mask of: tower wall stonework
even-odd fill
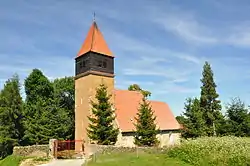
[[[87,131],[86,130],[88,126],[89,123],[88,116],[91,115],[91,107],[92,107],[90,102],[91,100],[95,101],[96,88],[102,83],[104,83],[108,88],[108,93],[112,95],[111,99],[110,100],[111,103],[114,103],[114,77],[110,77],[91,74],[89,74],[75,79],[75,139],[78,140],[84,140],[84,142],[88,144],[90,141],[87,135]],[[82,143],[77,144],[76,142],[76,150],[81,151],[82,145]]]

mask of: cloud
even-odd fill
[[[154,23],[155,21],[156,23],[167,31],[177,35],[178,36],[184,40],[188,42],[194,42],[197,44],[203,43],[210,44],[217,43],[218,41],[219,40],[209,34],[209,30],[207,27],[203,26],[193,19],[185,19],[185,17],[181,17],[169,16],[168,14],[168,16],[161,18],[153,19]]]
[[[232,45],[244,47],[250,47],[250,27],[249,29],[250,24],[249,22],[245,22],[231,28],[233,30],[231,30],[232,32],[226,40],[225,38],[225,42],[226,42]]]

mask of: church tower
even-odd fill
[[[108,47],[101,32],[98,27],[95,21],[94,21],[90,28],[85,40],[75,60],[75,140],[84,140],[86,144],[90,141],[87,135],[86,129],[88,128],[89,121],[87,117],[91,114],[91,106],[90,101],[95,99],[96,88],[103,82],[108,88],[108,92],[113,95],[114,85],[114,57],[112,53]],[[81,150],[81,144],[76,144],[76,150]],[[115,99],[111,98],[111,102],[113,103]]]

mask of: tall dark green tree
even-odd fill
[[[29,75],[25,81],[26,102],[25,107],[25,140],[27,144],[43,144],[48,143],[49,139],[53,138],[60,139],[64,139],[65,134],[69,129],[68,123],[70,122],[68,117],[62,109],[58,108],[55,101],[54,96],[54,90],[53,85],[41,71],[35,68],[30,75]]]
[[[158,144],[159,142],[156,136],[159,131],[156,127],[156,126],[155,122],[156,118],[154,115],[154,112],[151,107],[149,102],[147,100],[146,96],[144,96],[139,106],[137,116],[135,117],[136,123],[134,124],[136,129],[135,134],[134,141],[136,145],[141,146],[154,146]]]
[[[7,155],[12,153],[12,150],[13,146],[17,145],[21,145],[23,140],[22,140],[24,132],[23,124],[22,120],[23,116],[23,104],[22,99],[20,93],[20,85],[18,75],[14,75],[11,79],[7,80],[2,91],[0,93],[0,158],[4,157]]]
[[[226,126],[223,127],[227,130],[227,135],[244,136],[249,136],[250,121],[249,120],[248,113],[249,115],[248,109],[245,105],[245,103],[238,98],[233,98],[230,103],[227,104],[226,109],[227,121]]]
[[[201,82],[202,84],[201,88],[200,105],[200,109],[202,110],[203,114],[203,118],[205,119],[206,125],[205,127],[207,135],[209,136],[216,135],[216,131],[217,125],[222,118],[223,118],[221,112],[221,106],[219,98],[219,94],[216,92],[216,88],[217,86],[214,80],[214,77],[213,72],[209,63],[207,62],[204,63]]]
[[[93,116],[88,117],[88,118],[90,122],[87,130],[88,134],[88,137],[92,140],[97,142],[97,144],[106,145],[111,145],[116,143],[119,130],[114,126],[114,119],[115,121],[114,110],[112,109],[112,105],[110,102],[111,95],[109,95],[107,91],[107,87],[103,84],[102,84],[96,89],[96,93],[95,97],[96,101],[97,102],[91,101],[92,106],[92,110]]]
[[[182,135],[184,138],[188,138],[192,137],[192,138],[206,135],[204,128],[205,128],[205,121],[203,118],[203,114],[200,107],[200,103],[199,99],[195,98],[194,99],[188,98],[186,101],[184,109],[185,109],[184,113],[183,114],[184,116],[180,119],[179,117],[180,122],[183,126],[184,127]]]
[[[74,139],[75,129],[75,112],[74,107],[75,109],[75,103],[74,98],[75,100],[75,96],[74,91],[75,93],[74,84],[74,78],[72,77],[66,77],[62,78],[59,78],[54,80],[53,82],[56,107],[65,113],[69,118],[69,123],[66,125],[69,125],[69,129],[65,134],[64,138],[73,140]]]

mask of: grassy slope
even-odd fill
[[[23,157],[10,155],[10,156],[7,157],[0,161],[0,166],[18,166],[20,163],[24,158]]]
[[[164,154],[154,154],[140,153],[137,158],[136,153],[130,153],[126,152],[128,153],[115,153],[97,156],[95,161],[88,163],[88,166],[118,166],[116,165],[123,166],[152,166],[150,165],[165,166],[167,165],[172,166],[190,166],[190,165],[176,159],[166,157],[166,155]]]

